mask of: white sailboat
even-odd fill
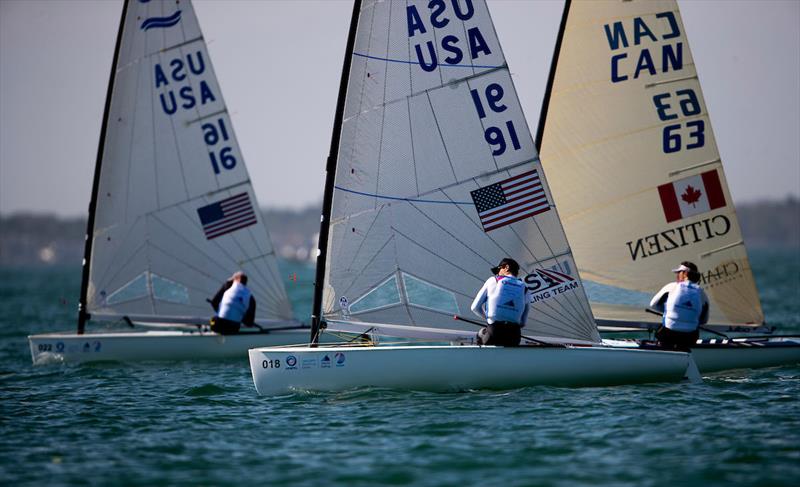
[[[591,292],[593,313],[602,329],[652,329],[660,325],[660,318],[645,311],[651,297],[673,276],[669,270],[686,260],[696,263],[702,272],[701,284],[710,298],[710,318],[707,327],[718,332],[771,331],[766,325],[714,134],[676,0],[642,1],[601,0],[586,2],[567,0],[537,135],[541,158],[582,278]],[[738,368],[800,363],[800,336],[753,336],[746,338],[717,338],[699,340],[692,353],[701,372]],[[610,344],[636,347],[638,342],[606,340]]]
[[[128,0],[124,3],[105,107],[89,212],[77,333],[50,333],[28,337],[34,363],[112,360],[173,360],[241,356],[253,346],[295,343],[306,340],[309,328],[294,320],[272,247],[191,2],[187,0]],[[205,325],[214,311],[207,301],[233,271],[244,270],[257,303],[256,321],[264,330],[223,336],[209,331]],[[89,320],[161,325],[170,329],[113,333],[101,328],[84,331]]]
[[[484,0],[387,2],[355,1],[327,170],[310,347],[275,347],[251,349],[249,354],[254,383],[259,394],[278,394],[295,389],[332,390],[358,386],[435,390],[515,387],[538,384],[593,385],[683,379],[691,360],[688,354],[679,352],[629,350],[602,346],[581,281],[569,275],[574,262]],[[466,311],[492,266],[506,255],[519,261],[534,302],[525,328],[526,346],[510,348],[465,344],[478,329],[452,317]],[[319,334],[331,329],[366,332],[376,335],[458,342],[442,346],[315,346]]]

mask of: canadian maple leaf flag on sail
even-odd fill
[[[703,173],[678,180],[671,183],[660,185],[658,189],[666,221],[671,222],[727,206],[717,170],[712,170]]]

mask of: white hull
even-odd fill
[[[34,365],[68,362],[127,361],[170,361],[208,359],[220,359],[245,356],[248,349],[261,346],[277,346],[301,343],[308,343],[310,333],[308,328],[280,330],[263,333],[244,332],[232,335],[221,335],[208,331],[156,331],[105,333],[88,333],[81,335],[73,333],[53,333],[28,336],[29,342]]]
[[[743,338],[727,340],[709,340],[699,341],[697,345],[692,348],[692,354],[700,373],[712,373],[726,370],[760,368],[800,364],[800,337],[776,337],[774,338],[753,339]],[[639,342],[632,340],[610,340],[603,340],[604,344],[617,347],[639,349]]]
[[[507,348],[488,346],[397,346],[363,347],[321,346],[317,348],[262,348],[249,350],[250,365],[256,390],[262,395],[276,395],[298,390],[331,391],[363,386],[383,387],[409,390],[454,391],[473,389],[507,389],[538,385],[573,386],[597,386],[682,380],[690,362],[688,354],[678,352],[650,351],[603,347],[523,347]]]

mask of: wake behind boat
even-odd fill
[[[537,384],[592,385],[679,380],[694,369],[687,353],[603,347],[581,280],[567,272],[576,267],[484,0],[432,3],[426,1],[390,2],[356,0],[354,6],[328,160],[312,320],[312,347],[258,348],[248,352],[254,382],[260,394],[278,394],[291,390],[333,390],[361,386],[435,390],[518,387]],[[505,256],[518,261],[532,300],[524,331],[539,345],[514,348],[478,347],[461,343],[477,329],[452,317],[465,312],[488,276],[489,269]],[[318,339],[334,329],[431,341],[438,334],[456,341],[447,346],[314,346]]]
[[[567,0],[565,7],[538,130],[537,143],[578,266],[569,275],[580,275],[591,289],[592,311],[602,332],[654,330],[661,320],[645,311],[651,297],[672,277],[669,270],[681,261],[692,261],[700,267],[702,285],[711,303],[707,336],[691,348],[701,372],[800,363],[800,336],[734,336],[745,332],[773,333],[774,327],[766,325],[759,297],[694,62],[677,3],[673,0],[657,2],[626,2],[612,1],[574,2]],[[645,341],[606,339],[605,344],[628,347],[651,346]]]
[[[153,0],[148,2],[125,0],[105,105],[88,218],[77,332],[29,336],[33,362],[204,358],[243,355],[249,347],[302,342],[308,335],[308,327],[294,320],[277,262],[195,13],[190,0]],[[214,311],[207,301],[236,269],[246,272],[257,305],[256,322],[268,332],[222,336],[202,328]],[[86,324],[123,321],[139,324],[169,324],[175,331],[109,333],[104,331],[85,332]]]

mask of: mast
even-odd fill
[[[331,212],[341,131],[351,63],[361,6],[361,0],[354,0],[350,29],[348,36],[333,127],[330,150],[326,165],[326,177],[320,226],[312,311],[310,344],[314,346],[318,343],[321,321],[324,280],[327,258],[327,250],[329,234],[329,221]]]
[[[536,136],[534,140],[537,152],[541,153],[542,142],[547,115],[551,96],[551,92],[553,87],[558,63],[559,56],[567,22],[569,11],[571,4],[571,0],[566,0],[565,3],[554,52],[552,60],[541,111]]]
[[[92,250],[94,225],[102,162],[112,96],[117,65],[129,0],[125,0],[122,11],[119,30],[117,36],[107,92],[96,160],[91,196],[88,211],[87,228],[85,236],[85,242],[82,266],[82,277],[78,310],[78,323],[77,334],[84,334],[85,325],[90,316],[86,310],[91,254]]]

